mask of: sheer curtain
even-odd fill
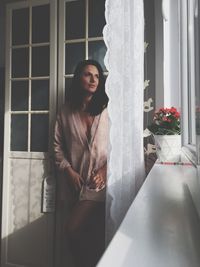
[[[125,215],[130,205],[134,199],[145,177],[144,170],[143,141],[143,99],[144,85],[143,68],[144,46],[144,28],[143,5],[143,0],[106,0],[106,11],[105,9],[106,25],[103,33],[107,49],[107,53],[105,59],[105,63],[109,73],[106,83],[106,89],[110,100],[108,109],[111,123],[110,132],[110,155],[108,161],[108,174],[106,208],[106,235],[107,245],[113,236]]]

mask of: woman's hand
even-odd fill
[[[95,189],[97,191],[101,190],[105,187],[106,183],[107,170],[107,166],[105,164],[105,166],[101,168],[97,171],[92,173],[92,177],[91,175],[90,180],[88,187],[89,186],[90,189]]]
[[[70,179],[70,183],[74,186],[75,190],[77,191],[81,189],[83,183],[84,183],[83,179],[77,172],[72,169],[72,167],[68,167],[66,170],[69,178]]]

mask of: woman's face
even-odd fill
[[[93,94],[97,89],[99,82],[99,73],[97,68],[93,65],[88,65],[86,66],[85,66],[82,73],[80,77],[80,83],[83,89],[88,93]]]

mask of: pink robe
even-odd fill
[[[91,129],[90,139],[89,141],[86,135],[86,131],[80,118],[79,112],[72,112],[67,105],[64,105],[57,117],[55,128],[54,150],[55,154],[55,162],[58,169],[61,182],[61,198],[67,199],[70,194],[70,190],[67,184],[67,175],[65,171],[66,168],[71,165],[74,170],[81,175],[85,182],[81,189],[79,196],[79,200],[84,200],[105,201],[105,188],[97,192],[88,188],[86,184],[90,178],[92,171],[98,170],[105,165],[107,161],[108,139],[108,114],[107,109],[104,109],[101,114],[95,116]]]

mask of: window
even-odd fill
[[[48,152],[51,147],[52,149],[51,138],[53,131],[54,118],[56,113],[57,89],[56,83],[57,75],[57,71],[56,58],[57,54],[56,43],[56,24],[59,28],[58,34],[59,39],[58,42],[59,46],[58,53],[59,62],[58,67],[58,106],[61,106],[67,96],[67,90],[71,83],[75,67],[80,60],[87,59],[95,59],[99,61],[103,68],[105,75],[108,75],[104,63],[104,58],[106,51],[106,47],[103,40],[103,28],[105,24],[105,0],[60,0],[58,21],[55,20],[56,16],[50,8],[51,4],[45,0],[38,2],[33,0],[26,3],[22,2],[10,5],[8,17],[10,23],[7,32],[11,28],[11,34],[7,41],[7,57],[11,57],[11,62],[7,69],[7,83],[6,88],[10,88],[7,97],[7,108],[9,112],[8,118],[10,122],[10,128],[6,130],[9,134],[10,139],[8,142],[12,155],[16,156],[28,157],[27,152],[32,154]]]
[[[11,68],[8,70],[10,94],[9,109],[11,123],[10,142],[10,151],[21,152],[47,152],[49,147],[49,131],[50,89],[50,4],[41,1],[40,5],[34,6],[33,2],[28,5],[23,6],[19,3],[12,7],[10,10],[9,16],[12,27],[12,32],[8,44],[10,48],[9,53],[11,56]]]
[[[199,85],[199,43],[198,36],[199,34],[198,1],[193,1],[185,0],[180,2],[180,31],[181,55],[180,59],[181,67],[181,81],[182,103],[182,129],[184,150],[189,157],[195,164],[199,162],[199,120]]]
[[[103,40],[103,28],[105,24],[105,18],[104,14],[105,8],[105,0],[83,0],[85,1],[75,0],[72,1],[68,0],[60,0],[60,12],[59,23],[60,27],[59,38],[59,69],[58,73],[59,77],[58,84],[59,82],[59,107],[64,101],[67,96],[67,92],[70,85],[72,77],[73,77],[74,69],[78,62],[85,59],[92,59],[96,60],[100,63],[103,69],[106,76],[107,72],[104,63],[104,57],[106,52],[106,48],[105,44]]]
[[[176,0],[172,1],[162,1],[162,6],[159,10],[160,13],[162,8],[163,18],[163,48],[164,58],[160,65],[164,65],[163,77],[164,93],[157,102],[163,101],[165,107],[174,106],[181,109],[181,130],[183,150],[194,164],[200,163],[199,157],[200,143],[199,137],[200,119],[200,115],[199,78],[199,5],[198,1],[184,0]],[[156,96],[160,96],[160,87],[156,86]],[[161,3],[160,1],[156,1],[158,8]]]

